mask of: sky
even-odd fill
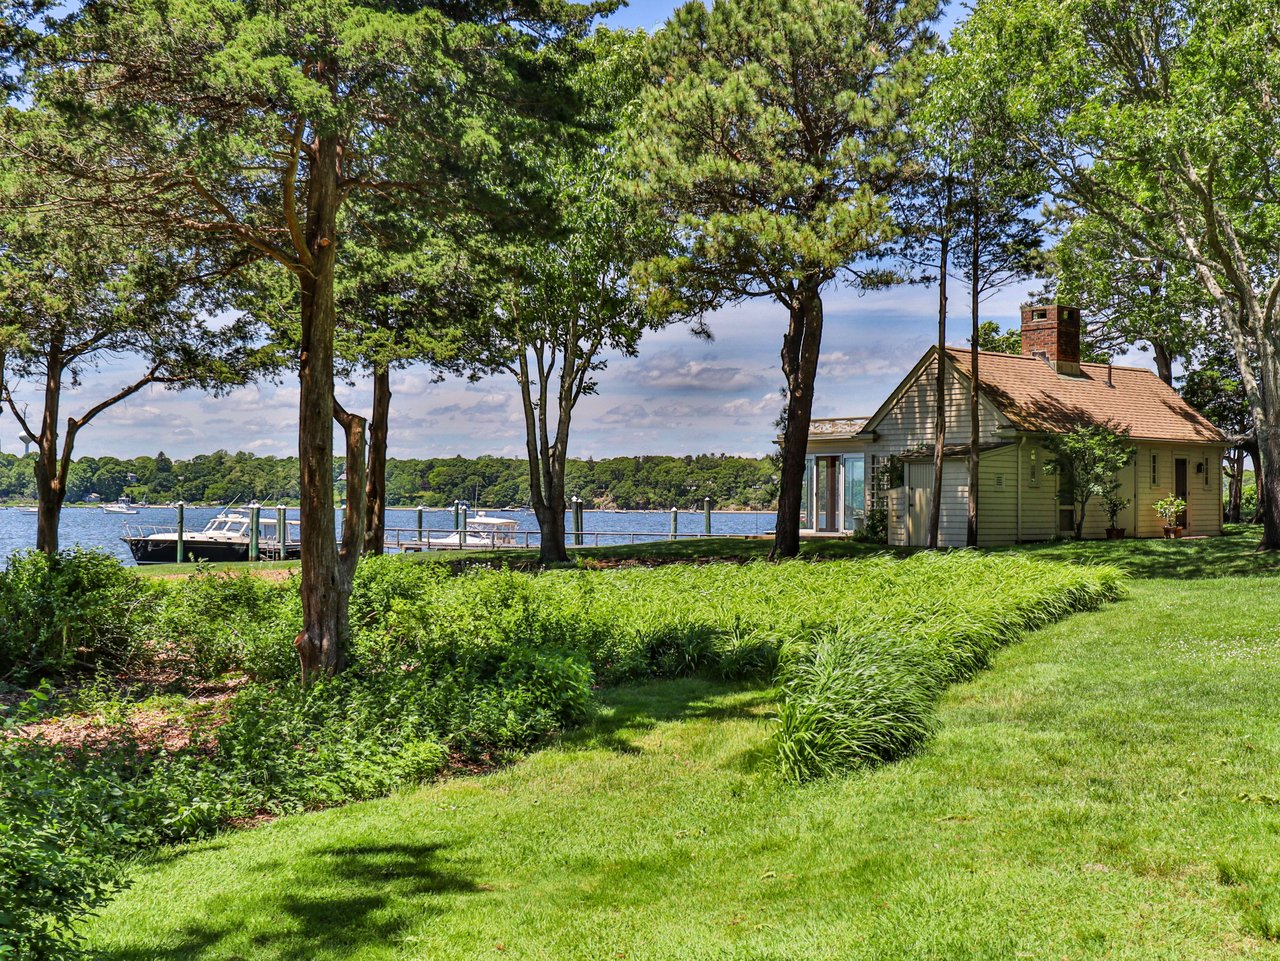
[[[714,340],[697,340],[684,325],[646,335],[635,358],[613,356],[600,376],[598,394],[582,398],[575,412],[569,456],[597,458],[641,454],[725,453],[758,456],[769,453],[782,403],[779,351],[787,317],[784,307],[762,298],[723,309],[708,318]],[[252,385],[222,397],[152,387],[100,415],[77,439],[76,455],[131,457],[161,451],[178,459],[222,449],[286,456],[297,453],[297,381],[286,376],[279,384]],[[824,292],[825,325],[814,407],[815,418],[872,414],[936,337],[936,290],[917,286],[862,293],[836,283]],[[501,377],[469,383],[456,379],[435,382],[428,370],[415,368],[393,374],[389,454],[396,458],[491,455],[524,457],[524,426],[515,383]],[[74,416],[136,377],[137,365],[122,357],[86,375],[79,387],[66,391],[63,413]],[[670,0],[635,0],[608,20],[611,25],[653,29],[661,25],[674,7]],[[984,304],[983,318],[1007,328],[1018,325],[1020,305],[1040,282],[1008,287]],[[952,283],[952,342],[962,344],[969,327],[966,290]],[[337,390],[343,406],[368,414],[371,387],[363,381]],[[21,431],[8,412],[0,417],[0,451],[22,452]],[[17,398],[38,410],[38,394],[18,389]],[[1146,355],[1138,354],[1121,361],[1150,366]]]

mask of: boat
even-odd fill
[[[20,509],[20,512],[26,514],[39,514],[39,508],[35,506],[31,506],[29,507],[24,507]]]
[[[183,561],[231,562],[251,560],[250,556],[252,520],[250,514],[241,510],[220,513],[199,532],[183,532]],[[135,560],[139,565],[177,562],[177,527],[149,528],[126,526],[126,533],[121,539],[128,545]],[[287,522],[283,550],[277,531],[276,518],[264,513],[259,518],[258,557],[253,559],[293,559],[300,556],[300,541],[292,538],[289,529],[297,527],[298,521]]]
[[[126,498],[122,498],[113,504],[105,505],[102,509],[104,513],[113,514],[120,514],[135,515],[140,512],[133,507],[132,503]]]
[[[428,538],[424,543],[425,549],[442,550],[510,548],[518,546],[515,534],[518,528],[518,521],[511,518],[491,517],[481,511],[477,515],[466,518],[466,529],[450,534]]]

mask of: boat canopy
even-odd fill
[[[474,516],[469,516],[466,521],[469,528],[480,527],[487,527],[509,529],[515,530],[518,526],[517,519],[492,517],[484,514],[479,514]]]

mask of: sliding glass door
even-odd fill
[[[865,463],[863,454],[848,454],[843,456],[843,529],[848,531],[862,529],[865,518]]]
[[[815,484],[815,531],[833,532],[839,530],[839,468],[840,458],[836,456],[816,457]]]

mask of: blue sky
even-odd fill
[[[614,357],[599,378],[599,394],[583,399],[576,413],[570,453],[574,457],[713,452],[758,455],[769,452],[781,401],[780,344],[787,317],[781,305],[761,299],[725,309],[709,318],[714,341],[696,340],[681,326],[647,336],[636,358]],[[223,448],[286,456],[296,451],[297,382],[287,379],[279,385],[255,385],[216,400],[196,392],[145,391],[101,415],[79,435],[76,453],[130,457],[162,450],[176,458]],[[908,287],[863,294],[835,284],[825,294],[826,327],[815,399],[815,416],[849,416],[872,413],[936,336],[936,291],[926,287]],[[427,370],[411,369],[394,376],[390,444],[392,457],[417,457],[489,454],[523,456],[523,423],[514,383],[494,377],[471,385],[456,379],[435,384]],[[64,400],[64,414],[75,415],[126,382],[135,368],[125,359],[91,373]],[[612,24],[650,29],[660,26],[675,5],[665,0],[636,0],[609,20]],[[1033,283],[1004,290],[985,305],[984,317],[1013,327]],[[962,343],[968,328],[966,290],[952,285],[952,322],[955,343]],[[21,452],[20,431],[11,415],[0,417],[0,450]],[[346,407],[368,411],[370,387],[362,383],[338,391]],[[37,395],[25,390],[18,395],[35,405]],[[1128,360],[1145,364],[1144,354]]]

